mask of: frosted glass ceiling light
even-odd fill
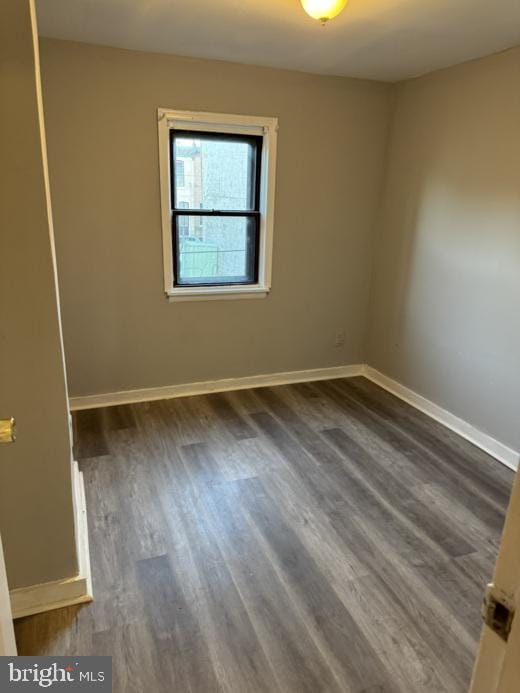
[[[301,3],[305,11],[313,18],[318,20],[324,25],[329,20],[335,17],[343,10],[346,5],[348,0],[301,0]]]

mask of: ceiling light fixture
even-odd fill
[[[348,0],[301,0],[302,5],[307,14],[321,22],[324,26],[326,22],[335,17],[343,10],[346,5]]]

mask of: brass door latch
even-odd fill
[[[490,628],[500,637],[507,642],[510,633],[515,612],[513,599],[502,590],[499,589],[493,582],[487,585],[482,607],[482,616],[485,623]]]
[[[16,439],[16,428],[15,419],[11,417],[7,419],[0,419],[0,443],[13,443]]]

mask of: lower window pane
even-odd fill
[[[177,261],[176,285],[220,285],[242,283],[254,283],[256,279],[256,219],[251,217],[221,217],[178,215],[175,229]]]

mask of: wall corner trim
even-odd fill
[[[76,529],[79,571],[78,575],[63,579],[16,589],[10,591],[11,604],[13,619],[19,618],[55,609],[92,601],[93,597],[90,563],[86,507],[83,474],[79,471],[78,463],[73,461],[73,482],[74,504],[76,515]]]
[[[69,402],[71,411],[86,409],[113,406],[123,404],[135,403],[234,390],[331,379],[358,376],[363,374],[364,367],[361,363],[352,365],[339,366],[305,370],[274,373],[190,383],[101,394],[75,397],[70,398]]]
[[[368,379],[412,406],[426,414],[481,449],[515,472],[520,464],[520,452],[512,449],[455,415],[377,370],[366,364],[363,369],[363,375]]]

